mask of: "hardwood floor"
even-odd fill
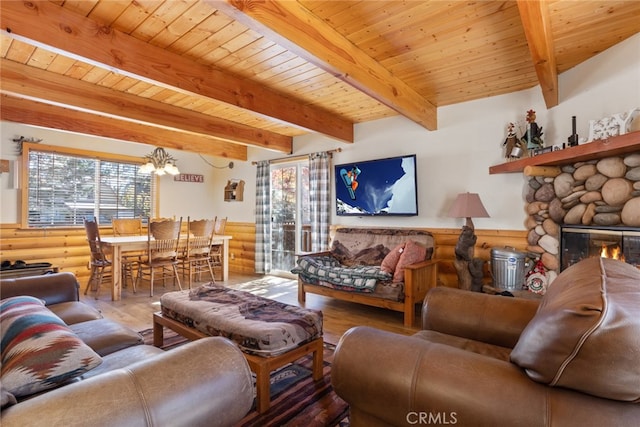
[[[323,311],[324,338],[325,342],[336,344],[344,333],[353,326],[364,325],[406,335],[410,335],[416,332],[418,328],[411,329],[403,327],[403,313],[333,299],[319,295],[307,294],[306,301],[304,307]],[[138,331],[144,330],[152,327],[152,314],[160,309],[159,299],[162,293],[174,290],[170,283],[165,289],[160,285],[154,285],[154,296],[150,298],[148,283],[142,282],[138,288],[137,293],[133,293],[130,287],[123,290],[121,301],[111,301],[110,292],[106,284],[102,287],[97,301],[91,293],[85,296],[81,294],[81,300],[99,309],[105,317],[121,322]],[[277,300],[292,305],[300,306],[297,300],[297,281],[282,281],[277,283],[258,287],[253,286],[251,291],[261,296]],[[265,276],[260,275],[243,275],[231,273],[228,281],[219,283],[230,288],[242,288],[243,284]],[[85,283],[81,283],[83,292]],[[419,307],[415,314],[419,316]],[[186,286],[186,279],[182,286]]]

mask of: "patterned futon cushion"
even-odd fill
[[[66,325],[63,321],[44,306],[41,300],[27,296],[21,296],[4,299],[0,301],[1,356],[2,366],[0,371],[2,387],[17,397],[28,395],[54,387],[99,365],[102,361],[101,357],[77,337]]]
[[[357,266],[343,267],[333,256],[304,256],[299,258],[297,262],[298,266],[291,271],[294,273],[307,275],[323,281],[344,287],[349,287],[357,290],[370,291],[375,287],[378,280],[385,281],[392,279],[392,275],[382,271],[379,266]]]

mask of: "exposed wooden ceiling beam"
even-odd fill
[[[339,33],[327,23],[296,1],[285,1],[265,0],[261,1],[241,0],[204,0],[229,16],[291,51],[417,123],[430,130],[437,130],[437,108],[433,104]]]
[[[551,108],[558,105],[558,79],[556,61],[548,7],[545,1],[537,0],[518,0],[517,4],[531,55],[545,102],[547,108]]]
[[[6,95],[0,95],[0,114],[3,120],[11,121],[30,125],[122,140],[141,143],[237,160],[247,161],[247,146],[231,143],[213,138],[135,123],[120,120],[113,118],[60,107],[48,104]]]
[[[231,142],[245,144],[286,153],[292,153],[292,138],[290,137],[220,119],[200,113],[103,87],[79,80],[7,60],[2,58],[0,65],[2,72],[2,83],[1,92],[87,112],[93,112],[117,118],[213,137]]]
[[[320,133],[347,142],[353,142],[353,123],[337,115],[317,107],[306,105],[296,100],[273,91],[256,82],[234,76],[219,69],[201,64],[135,38],[110,27],[69,11],[50,2],[13,1],[0,3],[0,26],[9,36],[97,66],[105,67],[119,73],[169,88],[183,93],[211,98],[302,128]]]

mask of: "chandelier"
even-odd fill
[[[179,170],[175,165],[176,159],[167,153],[162,147],[154,148],[154,151],[144,157],[146,163],[140,166],[140,172],[147,173],[154,173],[157,175],[163,175],[167,173],[173,175],[179,174]]]

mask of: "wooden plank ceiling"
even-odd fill
[[[291,154],[292,137],[314,131],[343,142],[353,142],[353,124],[400,114],[430,130],[437,129],[437,107],[518,91],[539,85],[548,108],[558,105],[558,75],[640,31],[640,1],[551,0],[543,1],[364,1],[122,0],[60,0],[52,1],[4,1],[0,2],[1,119],[161,146],[246,161],[248,146]]]

